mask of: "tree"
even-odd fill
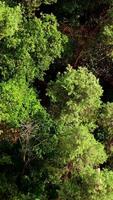
[[[98,110],[101,106],[101,102],[100,98],[102,94],[102,89],[96,77],[85,68],[80,68],[77,70],[73,69],[69,66],[64,74],[58,74],[56,82],[51,81],[48,86],[47,93],[50,98],[51,102],[52,112],[54,116],[55,114],[55,118],[58,117],[60,121],[65,113],[65,118],[67,118],[68,123],[68,119],[74,123],[83,124],[87,125],[92,131],[95,126],[95,123],[97,119]]]
[[[41,8],[40,7],[40,6],[46,4],[44,5],[49,5],[57,2],[57,0],[16,0],[17,4],[19,2],[23,5],[24,5],[26,11],[27,9],[27,14],[30,16],[34,15],[35,11]],[[13,0],[12,1],[15,3],[15,1]]]
[[[68,185],[67,187],[66,196],[70,190],[70,198],[75,199],[76,193],[75,187],[71,196],[71,184],[70,179],[76,174],[82,173],[88,166],[92,168],[90,169],[97,168],[101,164],[105,162],[107,158],[106,154],[104,150],[104,145],[96,141],[94,137],[89,131],[93,132],[97,118],[99,109],[101,106],[101,102],[100,97],[102,93],[102,89],[94,75],[85,68],[80,68],[77,70],[75,70],[70,67],[68,67],[67,71],[64,72],[64,74],[58,74],[56,81],[51,81],[48,86],[47,93],[49,95],[51,103],[50,107],[51,111],[50,113],[52,114],[57,126],[56,125],[56,130],[58,141],[56,148],[55,156],[52,160],[48,162],[48,169],[50,176],[50,180],[54,183],[60,185],[59,193],[61,193],[63,186],[65,191],[66,184]],[[66,197],[64,191],[64,199],[69,199],[69,196]],[[84,193],[87,195],[84,188]],[[82,192],[80,194],[82,197]],[[80,197],[77,198],[80,199]]]
[[[16,32],[19,30],[19,26],[21,22],[22,18],[22,15],[20,6],[15,6],[17,7],[12,8],[8,6],[3,2],[3,4],[0,0],[0,40],[4,38],[4,37],[13,36],[15,33]]]
[[[48,70],[50,65],[56,58],[60,58],[65,48],[68,41],[67,37],[61,34],[57,29],[57,24],[58,26],[56,19],[53,15],[43,15],[40,19],[36,18],[36,17],[30,20],[23,20],[23,26],[21,23],[21,27],[17,33],[11,37],[8,37],[4,40],[0,40],[1,50],[0,54],[1,62],[0,60],[1,66],[0,68],[1,72],[1,79],[3,80],[7,80],[11,77],[15,76],[15,74],[20,74],[18,75],[24,74],[27,78],[29,80],[33,80],[35,76],[42,80],[46,70]]]
[[[95,140],[94,136],[88,131],[87,127],[83,126],[77,127],[77,125],[71,125],[71,122],[66,125],[63,126],[60,122],[57,131],[57,137],[58,143],[55,150],[55,156],[50,164],[51,176],[54,171],[53,178],[54,180],[56,176],[57,178],[55,181],[67,180],[73,173],[77,173],[81,172],[86,168],[89,166],[93,168],[93,167],[97,168],[99,164],[103,164],[106,160],[107,158],[106,154],[104,150],[104,145],[103,145]]]
[[[105,140],[110,139],[112,139],[113,137],[113,124],[112,119],[113,121],[112,117],[113,113],[113,103],[109,103],[108,101],[108,103],[103,105],[101,114],[100,115],[99,121],[99,125],[103,130],[105,134]]]
[[[107,102],[107,103],[103,105],[101,111],[98,121],[100,131],[98,135],[97,133],[97,137],[103,144],[104,142],[104,144],[106,148],[106,150],[109,156],[109,160],[111,164],[112,163],[113,147],[113,121],[112,117],[113,113],[113,103],[111,103]]]
[[[67,199],[74,200],[88,200],[103,200],[101,199],[108,200],[106,199],[112,200],[113,196],[113,188],[112,184],[113,178],[113,173],[112,171],[104,170],[101,172],[99,169],[95,170],[88,167],[87,170],[84,171],[78,175],[74,175],[69,182],[69,180],[67,180],[64,184],[60,192],[60,196],[62,200],[69,200]]]
[[[113,137],[113,126],[112,122],[113,108],[113,103],[103,103],[101,97],[105,94],[97,78],[91,71],[100,76],[101,74],[98,69],[102,68],[107,78],[112,70],[112,41],[113,37],[112,16],[112,10],[113,0],[92,1],[82,0],[61,0],[5,0],[7,1],[0,0],[0,92],[1,96],[0,101],[0,171],[0,199],[7,200],[54,200],[58,199],[65,200],[113,200]],[[72,42],[75,47],[74,56],[69,56]],[[48,11],[49,5],[51,10],[56,16],[49,14],[41,14]],[[60,31],[69,32],[68,38]],[[66,68],[66,62],[73,63]],[[82,54],[78,55],[83,46]],[[111,69],[105,70],[106,66]],[[75,71],[74,67],[78,68]],[[57,75],[58,70],[60,71]]]
[[[12,79],[7,82],[4,82],[0,84],[1,90],[0,109],[0,121],[5,122],[9,124],[11,124],[11,126],[15,126],[17,127],[21,124],[25,122],[31,118],[36,114],[36,112],[41,110],[42,108],[38,99],[37,98],[35,93],[33,89],[31,88],[29,88],[29,86],[24,79],[19,77],[20,78],[14,79]]]

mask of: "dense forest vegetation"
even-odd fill
[[[113,0],[19,0],[0,0],[0,154],[0,199],[3,200],[113,200]]]

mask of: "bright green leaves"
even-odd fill
[[[36,112],[41,110],[41,106],[39,102],[36,97],[36,95],[32,88],[29,88],[29,86],[24,79],[19,78],[17,79],[13,79],[9,81],[6,83],[1,83],[0,88],[1,86],[1,90],[0,109],[0,121],[2,121],[10,124],[13,126],[18,126],[22,123],[23,123],[30,119],[29,118],[34,116],[36,113]]]
[[[83,126],[80,126],[68,124],[63,126],[59,122],[58,136],[59,140],[58,144],[59,154],[60,154],[58,159],[57,157],[57,162],[59,161],[60,164],[65,165],[72,160],[75,171],[76,170],[81,171],[86,167],[89,165],[90,166],[98,166],[98,164],[103,163],[107,158],[106,154],[104,150],[104,146],[95,140],[93,135],[88,131],[87,127]]]
[[[78,175],[74,175],[76,176],[72,177],[70,183],[69,181],[65,181],[65,182],[61,189],[60,194],[62,200],[69,200],[67,199],[74,200],[108,200],[106,199],[112,200],[113,198],[113,188],[112,184],[113,178],[113,172],[107,170],[103,170],[102,173],[99,168],[95,170],[88,167],[87,169]]]
[[[22,19],[22,15],[21,11],[20,6],[17,6],[13,8],[9,7],[4,3],[3,4],[0,0],[0,39],[4,38],[5,37],[14,35],[15,32],[19,30],[19,24],[20,24]]]
[[[102,89],[96,77],[85,68],[80,68],[76,71],[69,66],[66,71],[62,74],[58,74],[57,78],[55,82],[51,81],[48,86],[47,94],[50,98],[51,104],[50,108],[50,112],[55,120],[57,127],[56,129],[58,137],[58,143],[56,151],[57,151],[56,155],[57,161],[58,162],[54,161],[56,166],[56,173],[60,173],[61,168],[64,168],[64,174],[65,172],[65,167],[71,162],[73,166],[71,173],[75,172],[81,172],[89,166],[93,168],[98,166],[99,164],[103,164],[107,158],[103,145],[95,140],[94,136],[91,134],[96,126],[97,118],[99,110],[101,106],[101,102],[100,98],[102,94]]]
[[[110,162],[111,157],[106,155],[105,148],[110,151],[113,149],[112,124],[113,107],[112,103],[108,103],[104,105],[102,105],[101,97],[103,92],[99,82],[94,75],[85,68],[78,68],[78,70],[74,70],[69,66],[66,71],[62,74],[57,75],[56,81],[51,81],[48,86],[47,94],[50,98],[50,112],[57,125],[57,129],[58,140],[56,158],[52,164],[52,166],[55,170],[51,170],[53,173],[53,177],[57,177],[56,180],[60,179],[59,182],[63,179],[59,192],[59,197],[64,200],[76,200],[97,200],[102,199],[106,200],[108,199],[112,200],[113,196],[113,188],[111,183],[113,179],[113,172],[105,170],[99,168],[100,164],[102,167],[106,161]],[[103,135],[105,136],[105,140],[102,144],[95,139],[92,133],[97,126],[96,132],[101,130]],[[62,170],[63,168],[63,176],[62,174]]]
[[[22,0],[20,5],[13,7],[19,3],[13,1],[8,3],[11,7],[0,1],[0,96],[0,130],[0,146],[2,150],[2,155],[0,161],[0,167],[3,171],[1,178],[0,189],[0,198],[15,200],[34,199],[46,200],[51,199],[74,200],[113,200],[113,172],[103,169],[105,166],[112,168],[113,165],[111,161],[113,145],[113,126],[112,122],[113,108],[113,103],[102,104],[101,98],[103,91],[97,78],[84,67],[80,67],[76,70],[69,66],[64,72],[57,75],[56,80],[52,76],[52,80],[48,85],[47,81],[51,76],[48,71],[45,81],[45,73],[56,60],[62,57],[63,53],[68,52],[69,55],[70,44],[67,37],[62,34],[58,29],[58,24],[54,15],[41,14],[41,9],[43,9],[43,4],[48,4],[55,3],[57,0]],[[85,0],[83,1],[68,1],[66,0],[62,2],[63,19],[65,27],[65,16],[70,18],[69,21],[78,22],[84,17],[86,17],[84,24],[80,30],[81,34],[85,27],[87,37],[87,32],[91,27],[92,34],[93,30],[90,25],[93,21],[98,24],[95,17],[90,13],[97,10],[102,4],[96,1],[91,4]],[[43,79],[43,83],[40,88],[36,85],[40,90],[40,97],[47,107],[47,111],[41,104],[36,92],[33,88],[33,83],[36,77],[40,83],[39,79]],[[112,42],[112,24],[111,27],[106,28],[105,33],[105,37]],[[47,85],[48,105],[46,105],[45,88]],[[35,11],[39,12],[40,18],[35,17]],[[51,71],[56,74],[59,67]],[[94,59],[95,63],[97,54],[102,51],[98,50]],[[104,136],[105,141],[99,138],[98,136]],[[71,42],[75,43],[76,36],[71,36],[75,39]],[[63,66],[68,61],[62,60]],[[57,16],[59,20],[60,9]],[[80,56],[80,64],[83,60]],[[60,5],[59,0],[56,6]],[[107,45],[111,45],[108,40]],[[90,41],[86,39],[86,43]]]
[[[97,117],[97,112],[101,105],[101,102],[100,98],[102,94],[102,89],[96,77],[85,68],[80,68],[76,71],[70,67],[68,67],[66,72],[62,75],[58,74],[56,82],[51,82],[49,83],[48,92],[47,92],[50,97],[52,102],[53,110],[56,109],[57,114],[57,116],[59,111],[61,118],[65,115],[65,119],[67,116],[67,121],[70,117],[71,122],[75,118],[75,122],[80,124],[81,123],[87,124],[90,128],[93,128],[95,121]],[[73,119],[71,119],[71,115],[72,117]]]
[[[35,76],[41,79],[42,79],[46,70],[48,70],[50,65],[56,58],[60,58],[62,53],[63,53],[65,45],[68,41],[67,37],[61,34],[57,29],[58,24],[57,23],[56,18],[52,15],[43,15],[40,19],[34,18],[28,21],[24,20],[22,27],[13,37],[9,38],[7,38],[3,41],[1,41],[1,45],[2,47],[0,55],[1,59],[0,64],[1,64],[0,68],[3,81],[4,79],[6,80],[11,77],[18,73],[19,75],[24,74],[27,78],[29,80],[33,80]]]
[[[68,41],[66,37],[61,34],[57,29],[57,23],[55,17],[52,15],[46,15],[39,19],[35,18],[35,19],[25,24],[24,41],[22,38],[22,40],[25,45],[24,50],[25,50],[24,54],[29,57],[28,58],[27,60],[30,62],[31,61],[33,66],[30,66],[28,69],[28,73],[30,69],[30,77],[34,70],[35,77],[36,76],[38,76],[38,78],[42,78],[44,74],[44,70],[45,71],[49,69],[49,65],[53,62],[55,58],[59,58],[60,57],[62,52],[63,52],[63,48],[64,44]]]

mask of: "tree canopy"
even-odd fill
[[[92,1],[80,0],[15,0],[0,0],[0,151],[1,155],[0,160],[0,199],[5,200],[109,200],[113,200],[113,99],[113,0]]]

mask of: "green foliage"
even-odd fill
[[[100,128],[100,132],[101,133],[97,134],[99,139],[100,139],[100,141],[104,143],[108,154],[110,156],[112,156],[113,150],[113,141],[112,143],[113,139],[113,118],[112,120],[113,112],[113,103],[109,103],[108,101],[108,103],[103,105],[102,109],[98,122]],[[111,157],[109,160],[110,164],[111,163],[113,162],[111,161],[110,160],[112,160],[112,159]]]
[[[43,78],[44,74],[45,71],[49,69],[50,64],[57,58],[61,58],[61,53],[64,51],[65,45],[68,41],[67,37],[61,34],[57,29],[57,24],[58,26],[56,19],[53,15],[44,15],[39,19],[35,18],[29,21],[25,20],[23,22],[23,28],[18,31],[13,37],[7,38],[3,41],[2,40],[0,44],[2,47],[0,54],[1,62],[0,60],[1,65],[0,67],[2,78],[6,80],[15,75],[15,73],[22,74],[24,74],[28,79],[32,80],[34,77]]]
[[[106,25],[105,24],[104,28],[102,36],[103,36],[103,44],[104,42],[105,46],[109,46],[109,51],[107,52],[107,56],[113,60],[113,47],[112,49],[113,43],[113,27],[112,23],[110,23]],[[112,21],[112,18],[111,19]]]
[[[69,180],[65,182],[61,189],[60,194],[62,200],[83,200],[103,200],[101,199],[108,200],[106,199],[112,200],[113,196],[113,188],[112,184],[113,178],[113,172],[106,170],[100,172],[100,169],[95,170],[88,167],[87,170],[84,171],[78,175],[74,175],[71,179],[69,182]]]
[[[58,1],[56,0],[31,0],[33,1],[29,0],[24,0],[20,1],[25,4],[24,5],[28,6],[32,11],[32,8],[37,8],[42,4],[50,4],[55,3]]]
[[[106,40],[107,44],[111,44],[112,46],[113,33],[113,25],[107,25],[104,27],[104,31],[103,34],[106,38]]]
[[[22,150],[23,157],[24,162],[26,158],[32,160],[32,158],[37,159],[44,159],[46,155],[50,154],[55,148],[57,144],[58,139],[55,133],[55,127],[53,122],[50,117],[44,109],[40,106],[40,110],[37,111],[35,115],[33,121],[26,123],[22,126],[20,130],[21,134],[20,138],[22,147],[21,152]]]
[[[66,71],[62,74],[58,74],[55,82],[53,81],[50,82],[47,91],[47,93],[50,98],[51,103],[50,108],[50,112],[53,116],[53,118],[56,122],[57,126],[56,130],[58,139],[58,144],[56,150],[55,157],[55,161],[53,157],[52,164],[50,161],[48,168],[50,174],[50,178],[56,183],[60,183],[63,176],[67,181],[68,176],[68,172],[72,173],[70,174],[81,172],[89,166],[93,168],[98,166],[99,164],[103,164],[107,158],[103,145],[95,140],[94,136],[89,132],[89,130],[92,132],[96,126],[96,122],[98,114],[99,109],[101,106],[101,102],[100,98],[102,94],[102,89],[100,86],[98,81],[93,74],[89,72],[86,68],[80,68],[76,71],[69,66]],[[71,162],[71,171],[69,171],[68,167]]]
[[[7,4],[12,6],[13,4],[13,6],[18,4],[19,2],[24,9],[25,9],[25,14],[24,12],[25,16],[27,14],[28,17],[31,17],[35,15],[35,11],[39,10],[37,11],[39,11],[41,5],[50,5],[57,2],[57,0],[4,0],[8,3]]]
[[[29,118],[36,114],[36,112],[41,110],[42,109],[39,101],[37,100],[36,95],[32,88],[29,88],[29,86],[24,79],[23,79],[19,77],[18,79],[12,79],[5,83],[6,82],[1,83],[0,88],[1,86],[1,90],[0,109],[0,121],[4,121],[3,122],[9,123],[13,126],[19,126],[19,124],[23,123],[28,120],[29,120]]]
[[[75,10],[77,13],[77,14],[81,14],[81,16],[84,12],[88,11],[89,13],[94,12],[96,12],[94,11],[100,7],[98,6],[105,5],[112,5],[113,3],[113,1],[111,0],[104,0],[100,1],[96,0],[92,2],[91,1],[83,0],[85,1],[79,0],[73,0],[69,1],[67,0],[63,0],[62,4],[63,8],[66,12],[68,12],[72,14],[74,14]]]
[[[52,104],[52,112],[61,117],[61,119],[65,112],[65,119],[67,116],[67,122],[69,118],[70,119],[72,119],[69,121],[74,121],[74,123],[78,123],[80,124],[82,123],[89,126],[89,128],[91,128],[95,127],[95,122],[97,118],[97,114],[99,107],[100,109],[101,102],[100,98],[102,94],[102,89],[96,77],[85,68],[79,68],[77,71],[68,66],[66,73],[65,71],[64,74],[58,74],[56,82],[51,81],[49,84],[47,93],[53,103]]]
[[[5,37],[12,36],[16,33],[15,32],[19,30],[19,24],[21,23],[22,15],[21,11],[20,6],[15,6],[17,7],[12,8],[8,6],[3,2],[3,4],[0,0],[0,39],[1,39]]]
[[[75,26],[76,25],[78,26],[82,24],[86,24],[89,25],[90,23],[94,23],[94,24],[98,22],[99,11],[101,15],[101,8],[112,7],[113,3],[113,1],[111,0],[103,0],[99,1],[97,0],[93,1],[83,0],[58,0],[58,12],[59,12],[64,16],[65,16],[70,23]],[[81,20],[82,18],[82,22]]]
[[[82,171],[85,167],[90,166],[95,167],[93,166],[98,166],[98,165],[103,163],[107,158],[106,154],[104,150],[104,146],[95,140],[93,135],[89,133],[89,132],[87,128],[83,126],[79,127],[68,122],[68,124],[64,119],[65,123],[63,126],[60,122],[58,125],[58,139],[57,154],[55,158],[57,157],[56,164],[56,166],[65,167],[67,164],[68,163],[72,162],[73,164],[73,170],[76,171]]]
[[[0,162],[0,199],[7,200],[54,200],[58,199],[65,200],[113,200],[113,194],[113,124],[112,120],[113,110],[113,103],[103,103],[101,98],[104,93],[98,79],[89,71],[85,68],[88,68],[100,76],[102,69],[106,75],[104,78],[109,77],[110,72],[112,72],[112,34],[113,30],[112,23],[112,10],[113,0],[92,1],[82,0],[78,1],[56,0],[6,0],[5,2],[1,0],[0,3],[0,102],[0,151],[1,155]],[[76,62],[77,71],[69,65],[65,71],[67,62],[72,63]],[[78,49],[75,49],[74,56],[70,55],[71,43]],[[49,14],[40,14],[44,12],[49,13],[53,11],[57,15]],[[69,38],[61,33],[60,30],[70,35]],[[59,27],[57,19],[61,21]],[[81,34],[80,35],[76,37],[76,32]],[[78,63],[82,66],[86,67],[78,67]],[[35,84],[36,90],[32,89]],[[50,11],[47,10],[50,5]],[[58,70],[60,71],[56,77]],[[97,35],[98,29],[100,31]]]
[[[28,200],[32,199],[36,200],[40,195],[40,199],[44,199],[44,196],[41,197],[44,191],[46,175],[44,175],[46,172],[45,163],[48,161],[46,161],[53,153],[57,143],[57,137],[55,136],[54,125],[50,117],[43,108],[40,108],[36,114],[33,120],[21,125],[19,129],[19,138],[18,143],[13,143],[6,140],[8,138],[4,138],[4,140],[0,141],[0,147],[2,154],[1,153],[0,163],[0,167],[2,167],[4,173],[3,174],[4,186],[2,186],[2,182],[0,185],[1,189],[0,192],[0,196],[1,198],[5,196],[5,200],[11,199],[19,200],[23,199],[28,199]],[[11,189],[10,186],[8,191],[8,184],[11,184]],[[19,179],[19,189],[17,185]],[[10,172],[10,176],[6,175]],[[1,181],[2,181],[2,175],[1,177]],[[15,169],[14,171],[11,169]]]
[[[32,73],[37,74],[39,78],[42,78],[44,74],[44,70],[45,71],[49,69],[49,65],[53,62],[55,58],[59,58],[60,57],[62,52],[63,52],[63,47],[67,41],[68,41],[66,37],[61,34],[57,29],[57,23],[55,17],[52,15],[44,15],[46,16],[42,16],[41,20],[35,18],[35,19],[27,23],[25,27],[25,30],[27,29],[27,32],[25,31],[24,44],[26,45],[24,47],[25,53],[23,54],[27,56],[26,61],[28,61],[29,59],[30,67],[27,69],[31,77],[32,75]],[[34,68],[30,66],[33,64]],[[27,48],[27,53],[26,51]]]
[[[99,119],[99,122],[100,128],[101,126],[105,134],[105,139],[112,139],[113,137],[113,124],[112,120],[113,112],[113,103],[111,103],[107,102],[109,103],[103,105],[102,110],[102,112]]]

